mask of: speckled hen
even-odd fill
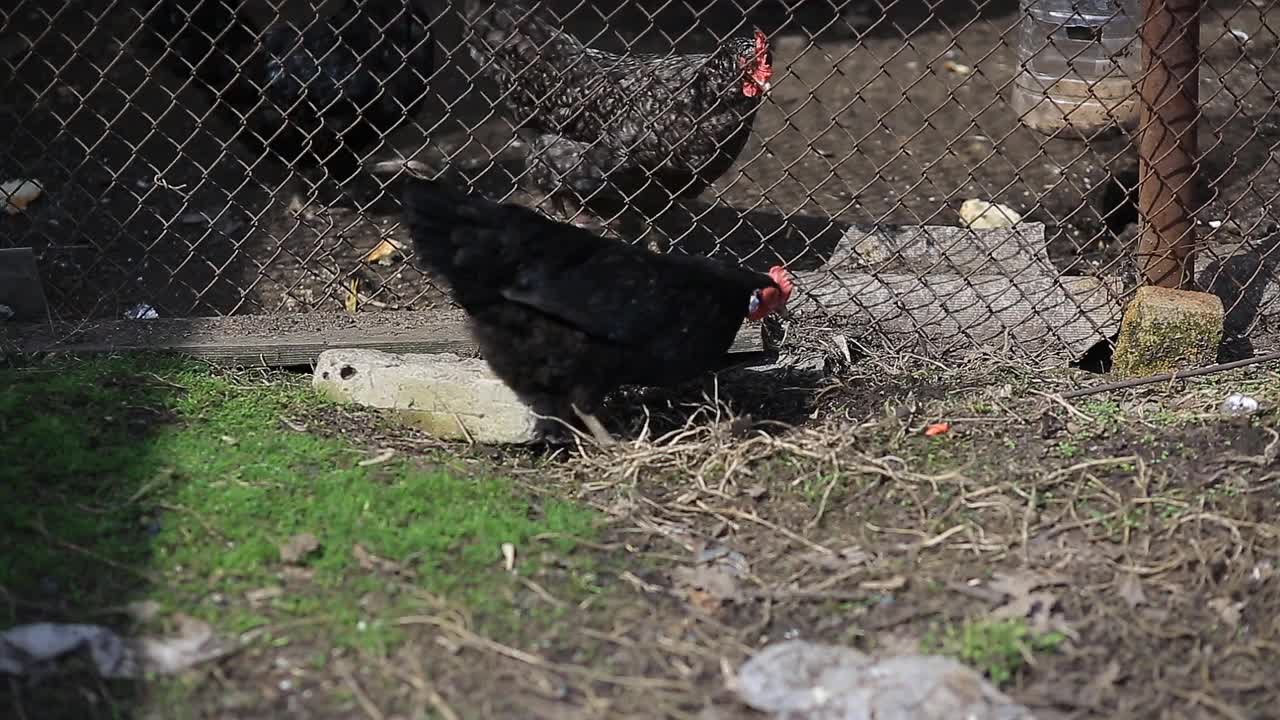
[[[589,47],[555,27],[544,14],[506,0],[466,0],[466,14],[473,31],[469,39],[471,55],[498,86],[518,126],[538,132],[532,146],[529,178],[545,192],[570,189],[585,197],[600,189],[606,178],[628,195],[654,180],[672,199],[694,198],[730,169],[744,148],[773,73],[772,56],[764,35],[758,30],[750,37],[734,37],[708,54],[614,54]]]

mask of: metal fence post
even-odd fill
[[[1143,75],[1140,84],[1141,109],[1139,137],[1139,211],[1142,231],[1138,249],[1139,266],[1149,283],[1157,286],[1186,289],[1192,286],[1196,237],[1194,211],[1198,204],[1197,178],[1199,99],[1199,44],[1201,0],[1142,0],[1141,61]]]

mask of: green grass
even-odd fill
[[[947,626],[940,632],[934,632],[924,638],[922,644],[924,650],[951,656],[982,672],[997,686],[1008,684],[1036,652],[1054,652],[1065,639],[1061,633],[1053,632],[1037,635],[1023,621],[1008,620],[995,622],[968,622],[958,626]]]
[[[0,371],[0,375],[0,545],[24,550],[0,554],[0,586],[20,603],[0,607],[5,624],[38,619],[80,619],[131,600],[154,599],[167,608],[206,618],[229,632],[291,619],[314,618],[313,632],[333,643],[382,648],[396,636],[384,619],[415,601],[382,574],[361,567],[351,552],[355,543],[416,572],[415,585],[467,608],[473,615],[503,626],[513,612],[506,599],[514,581],[502,566],[501,543],[518,547],[521,571],[528,574],[544,552],[552,551],[575,572],[590,574],[589,559],[574,556],[574,537],[592,537],[594,514],[567,501],[533,501],[501,477],[470,477],[451,457],[405,458],[361,467],[370,452],[342,440],[292,429],[283,421],[321,408],[304,380],[280,375],[268,378],[217,374],[201,365],[164,358],[115,358],[64,362]],[[304,561],[312,576],[302,583],[283,580],[279,545],[302,531],[316,535],[322,546]],[[284,594],[255,608],[245,601],[247,591],[283,586]],[[376,612],[361,606],[370,594],[388,596]],[[55,618],[42,608],[61,607]]]

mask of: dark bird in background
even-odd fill
[[[758,320],[783,307],[792,292],[792,281],[780,265],[763,274],[698,256],[654,253],[639,247],[607,240],[581,228],[552,220],[534,211],[514,204],[501,204],[438,182],[408,178],[402,202],[416,257],[427,272],[445,281],[471,320],[473,332],[488,366],[537,414],[570,423],[575,415],[601,445],[614,441],[594,414],[606,396],[620,386],[669,386],[739,363],[729,349],[744,319]],[[547,440],[557,436],[558,422],[543,420],[540,432]]]
[[[548,193],[570,190],[587,199],[609,181],[626,196],[637,194],[652,180],[667,193],[666,202],[695,198],[731,168],[748,140],[757,110],[770,87],[772,56],[764,35],[757,29],[752,37],[734,38],[707,54],[614,54],[589,47],[555,27],[544,15],[507,0],[467,0],[465,9],[473,31],[469,37],[471,55],[498,87],[518,127],[534,131],[528,179],[538,190]]]
[[[317,183],[311,176],[318,174],[339,185],[359,176],[363,155],[422,107],[434,65],[434,50],[429,17],[413,0],[349,0],[328,19],[318,19],[301,30],[288,22],[277,22],[263,32],[234,0],[153,0],[148,20],[152,43],[168,47],[179,71],[209,96],[211,104],[247,130],[237,136],[255,150],[301,171],[311,191]],[[297,212],[303,207],[297,192],[289,205]]]

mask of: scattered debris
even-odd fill
[[[501,552],[503,557],[505,570],[510,573],[515,573],[516,549],[513,543],[507,542],[501,543]]]
[[[1127,602],[1130,608],[1135,608],[1139,605],[1147,602],[1144,589],[1141,580],[1136,574],[1130,573],[1124,573],[1116,580],[1116,590],[1118,595]]]
[[[150,674],[172,674],[226,654],[229,649],[216,637],[208,624],[185,615],[175,615],[179,633],[165,638],[142,637],[134,639],[124,638],[102,626],[87,624],[38,623],[16,626],[0,634],[0,672],[16,675],[27,674],[37,670],[38,666],[86,647],[98,672],[104,678],[135,678]]]
[[[1235,601],[1226,597],[1218,597],[1210,600],[1206,605],[1212,610],[1230,627],[1234,628],[1238,625],[1241,619],[1242,611],[1246,603],[1243,601]]]
[[[859,582],[858,588],[864,590],[886,592],[902,589],[906,586],[908,581],[906,576],[900,575],[896,575],[882,580],[870,580]]]
[[[272,600],[283,596],[284,592],[282,587],[266,587],[248,591],[244,594],[251,607],[257,608],[266,605]]]
[[[1122,667],[1117,661],[1111,660],[1100,673],[1091,680],[1080,692],[1080,699],[1083,705],[1093,708],[1099,708],[1106,699],[1115,692],[1115,686],[1122,674]]]
[[[1019,619],[1027,621],[1029,629],[1036,635],[1058,632],[1071,639],[1078,639],[1078,635],[1065,621],[1060,613],[1056,613],[1058,602],[1057,596],[1042,589],[1051,586],[1066,584],[1065,578],[1044,576],[1024,572],[1011,574],[997,573],[988,584],[989,588],[1008,596],[1005,604],[994,609],[989,616],[997,620]]]
[[[1265,582],[1275,575],[1275,569],[1274,564],[1270,561],[1263,561],[1255,566],[1251,571],[1249,575],[1250,582],[1260,584]]]
[[[768,646],[748,660],[730,680],[731,688],[748,706],[787,720],[937,720],[959,718],[970,720],[1034,720],[1030,711],[1001,693],[978,673],[953,659],[940,656],[904,655],[876,659],[850,648],[792,640]]]
[[[929,437],[937,436],[947,433],[952,428],[948,422],[939,422],[928,425],[923,433]]]
[[[363,257],[363,261],[370,263],[375,263],[383,265],[390,265],[397,260],[403,259],[404,255],[403,245],[391,238],[385,238],[379,243]]]
[[[28,205],[43,194],[43,187],[38,181],[26,179],[16,179],[0,183],[0,197],[5,198],[5,210],[10,215],[15,215],[25,210]]]
[[[124,314],[124,319],[135,320],[144,320],[159,319],[159,314],[152,306],[144,304],[138,304],[127,310]]]
[[[674,574],[677,591],[685,596],[688,603],[702,612],[713,613],[724,605],[737,599],[740,594],[739,582],[750,574],[749,563],[742,554],[723,546],[713,546],[696,552],[695,566],[677,568]]]
[[[1013,226],[1022,221],[1022,216],[1016,211],[1006,205],[1000,204],[978,199],[970,199],[963,202],[959,211],[959,215],[966,226],[973,229],[995,229]]]
[[[357,466],[362,467],[366,467],[381,464],[387,462],[395,456],[396,452],[394,448],[383,448],[378,454],[373,457],[357,462]]]
[[[1238,393],[1232,393],[1222,402],[1221,409],[1222,413],[1229,416],[1243,416],[1250,415],[1258,411],[1259,407],[1259,401],[1252,397]]]
[[[352,553],[357,562],[363,569],[380,572],[410,580],[417,576],[415,571],[397,562],[376,555],[359,543],[354,543]]]
[[[943,68],[948,71],[960,75],[965,76],[970,75],[973,71],[973,67],[950,60],[945,60],[943,63]]]
[[[309,555],[319,549],[320,544],[317,538],[311,533],[298,533],[279,546],[279,552],[282,561],[288,564],[298,564]]]
[[[348,283],[344,299],[344,308],[348,314],[353,315],[357,314],[359,299],[359,278],[351,278]]]

